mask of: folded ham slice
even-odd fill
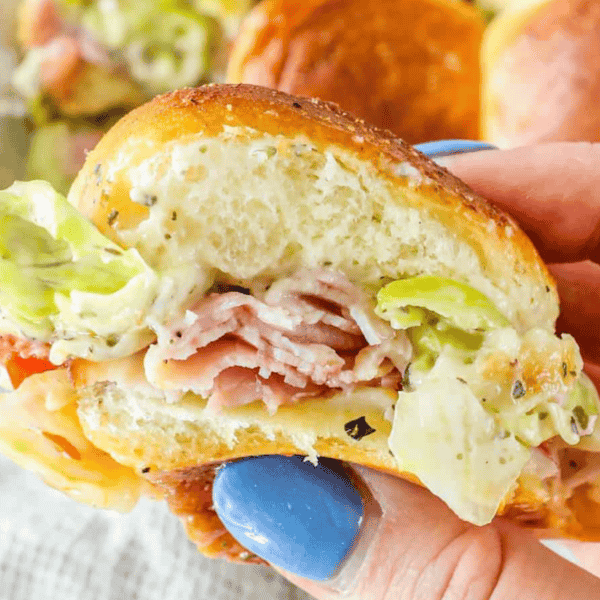
[[[411,345],[405,334],[394,330],[374,313],[373,302],[342,274],[324,270],[301,270],[292,277],[277,281],[259,297],[242,292],[236,287],[222,293],[210,293],[180,320],[159,331],[158,342],[149,348],[144,361],[146,375],[150,384],[169,392],[192,392],[208,398],[210,409],[236,406],[262,399],[272,412],[281,404],[324,394],[329,390],[350,389],[359,385],[398,387],[403,373],[411,357]]]

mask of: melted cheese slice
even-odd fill
[[[76,412],[75,394],[67,369],[58,369],[29,376],[16,391],[0,395],[0,451],[21,466],[39,474],[46,483],[77,500],[97,507],[113,509],[124,512],[132,509],[139,498],[144,482],[132,469],[122,466],[106,453],[93,446],[83,433]]]

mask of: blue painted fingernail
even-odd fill
[[[414,145],[416,149],[432,158],[436,158],[465,153],[474,152],[481,150],[497,149],[497,147],[486,142],[466,140],[442,140],[422,143]]]
[[[333,470],[321,461],[317,467],[299,457],[265,456],[244,459],[224,465],[217,473],[213,488],[213,504],[220,519],[233,536],[245,547],[272,564],[306,578],[321,581],[331,578],[349,552],[359,533],[364,513],[364,505],[360,494],[345,476]]]

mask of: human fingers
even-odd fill
[[[242,544],[281,570],[288,578],[320,600],[343,598],[367,600],[431,600],[454,597],[474,600],[509,599],[531,600],[540,598],[600,600],[600,584],[597,579],[550,552],[526,533],[500,521],[484,527],[475,527],[460,520],[437,498],[424,489],[397,478],[356,466],[360,481],[337,468],[333,461],[322,460],[317,467],[299,457],[269,457],[250,458],[227,464],[217,473],[213,490],[214,506],[223,523]]]
[[[590,261],[583,262],[556,264],[549,267],[556,281],[561,304],[561,312],[557,324],[558,332],[567,332],[574,336],[580,346],[583,359],[600,364],[600,266]]]
[[[478,193],[513,216],[532,239],[546,262],[573,262],[588,259],[596,261],[600,260],[600,144],[583,143],[556,143],[506,150],[495,150],[457,155],[446,159],[444,164]]]

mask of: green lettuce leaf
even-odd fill
[[[377,296],[377,314],[390,322],[395,329],[404,329],[422,324],[426,321],[428,310],[442,317],[450,324],[457,328],[468,331],[482,331],[492,328],[503,327],[509,324],[507,319],[485,295],[466,284],[446,278],[434,276],[418,276],[392,282],[380,290]]]
[[[46,182],[36,181],[27,183],[18,182],[0,193],[0,277],[3,283],[0,289],[1,328],[7,333],[14,333],[37,341],[53,343],[50,359],[62,362],[76,345],[81,349],[73,355],[105,357],[121,352],[128,354],[144,345],[151,334],[143,324],[144,317],[155,296],[158,278],[134,249],[124,250],[106,238]]]

